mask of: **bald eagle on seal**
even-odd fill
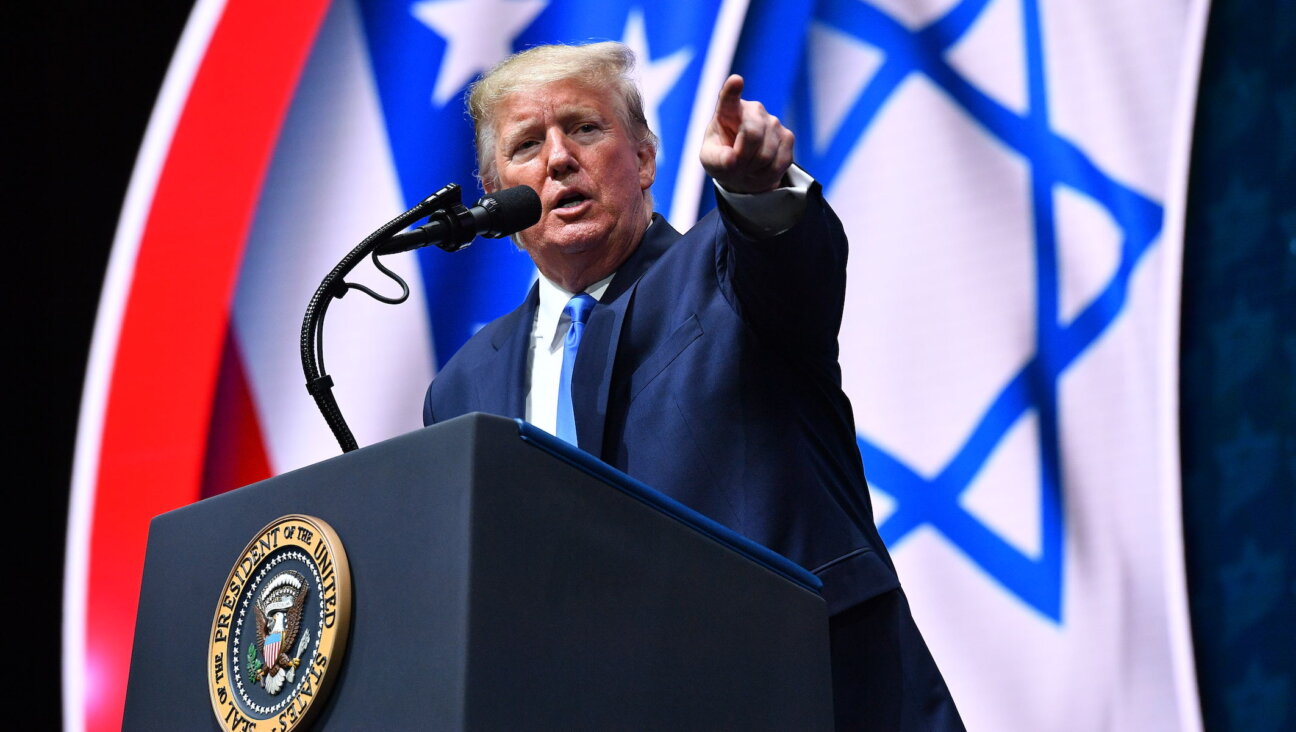
[[[285,681],[293,681],[293,670],[300,665],[300,658],[290,658],[288,654],[297,638],[301,624],[307,592],[305,577],[296,571],[288,570],[274,577],[261,592],[255,604],[255,613],[257,628],[257,646],[263,665],[254,681],[260,681],[269,694],[277,694]]]

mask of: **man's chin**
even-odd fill
[[[582,254],[598,249],[604,246],[610,235],[606,228],[597,226],[590,222],[576,222],[559,227],[552,227],[537,237],[527,237],[522,240],[527,251],[550,251],[556,253],[573,255]]]

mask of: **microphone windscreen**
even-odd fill
[[[527,228],[539,221],[541,213],[541,202],[537,193],[530,186],[521,185],[501,190],[483,197],[476,204],[489,212],[489,232],[478,232],[483,236],[496,238],[510,235]]]

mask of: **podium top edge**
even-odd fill
[[[671,517],[702,534],[812,592],[821,594],[823,582],[815,575],[786,557],[742,535],[641,482],[585,452],[521,419],[515,419],[521,439],[586,473],[603,481],[641,502]]]

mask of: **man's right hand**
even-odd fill
[[[791,163],[795,136],[773,115],[769,114],[761,103],[742,99],[744,79],[735,73],[726,80],[719,95],[714,116],[707,128],[700,155],[701,163],[709,175],[726,190],[735,193],[764,193],[780,187]]]

